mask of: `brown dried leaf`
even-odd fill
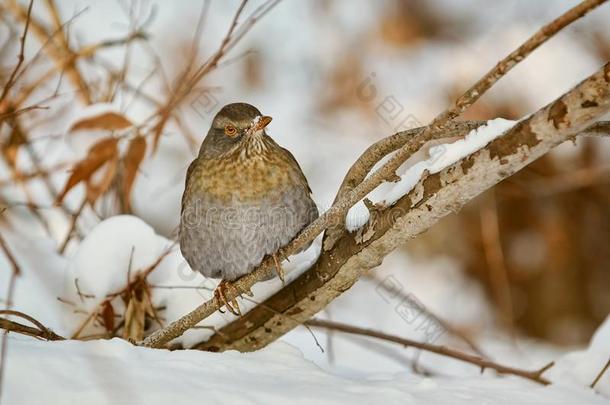
[[[101,313],[102,318],[104,326],[107,332],[112,332],[115,328],[115,312],[111,302],[105,301],[102,308]]]
[[[96,143],[90,148],[86,157],[75,165],[69,178],[63,190],[58,196],[56,200],[56,204],[61,203],[68,192],[75,186],[81,182],[87,180],[106,162],[112,159],[116,159],[118,152],[117,144],[119,139],[115,138],[104,138]]]
[[[146,308],[146,304],[143,298],[142,294],[138,294],[137,292],[131,292],[127,306],[124,319],[123,337],[124,339],[137,342],[143,339],[144,332]]]
[[[94,204],[97,199],[104,193],[108,190],[111,185],[118,166],[118,159],[115,157],[107,162],[106,165],[107,168],[99,182],[95,182],[91,176],[87,182],[87,192],[86,197],[89,204]]]
[[[131,209],[130,200],[131,191],[140,165],[144,158],[146,150],[146,139],[139,135],[132,139],[130,143],[124,159],[125,165],[125,171],[122,186],[122,195],[124,206],[128,211]]]
[[[108,131],[124,129],[133,126],[132,122],[119,113],[113,112],[105,112],[98,115],[81,119],[74,123],[70,129],[70,132],[81,130],[93,129],[98,130],[110,130]]]
[[[17,169],[16,159],[17,161],[17,154],[20,146],[26,144],[26,140],[23,133],[19,129],[16,125],[11,132],[9,138],[6,142],[2,144],[2,153],[9,166],[13,169]]]

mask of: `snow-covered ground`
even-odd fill
[[[191,404],[210,403],[269,404],[295,403],[346,404],[350,403],[419,404],[532,404],[608,404],[608,399],[584,387],[582,377],[593,379],[610,353],[610,318],[598,333],[587,351],[570,354],[560,359],[549,375],[557,375],[557,383],[544,387],[535,383],[514,377],[499,378],[487,373],[478,376],[476,372],[460,377],[439,376],[430,378],[404,371],[393,373],[370,372],[359,378],[350,378],[326,371],[305,358],[297,348],[284,342],[276,342],[263,350],[252,353],[227,352],[222,354],[188,350],[180,351],[154,350],[136,347],[122,340],[82,342],[73,341],[48,343],[22,337],[10,337],[8,390],[4,399],[6,404],[130,404],[165,405],[169,403]],[[610,394],[610,375],[599,382],[600,391]]]
[[[546,387],[515,377],[499,377],[489,370],[482,375],[471,365],[373,340],[314,330],[323,353],[308,330],[300,326],[267,349],[251,354],[153,350],[135,347],[121,340],[49,343],[11,334],[8,341],[2,405],[96,403],[140,404],[195,403],[380,403],[599,404],[610,402],[610,371],[598,382],[595,391],[587,387],[610,356],[610,320],[606,320],[587,348],[561,348],[517,336],[511,337],[498,327],[482,286],[464,275],[458,263],[444,256],[417,259],[400,250],[388,256],[372,278],[365,278],[329,306],[320,317],[467,350],[461,341],[444,332],[427,333],[427,316],[405,317],[402,299],[386,294],[381,286],[391,284],[434,313],[470,334],[493,360],[532,370],[556,359],[557,364],[544,375],[555,383]],[[573,1],[546,2],[466,0],[459,2],[439,0],[434,3],[470,25],[466,36],[456,41],[440,41],[404,49],[389,48],[371,35],[386,3],[382,1],[292,2],[285,0],[258,24],[230,56],[254,47],[261,55],[260,88],[247,87],[239,61],[213,72],[204,83],[221,87],[181,108],[186,123],[200,142],[214,113],[224,103],[247,100],[275,118],[269,128],[270,135],[294,153],[307,176],[319,207],[328,207],[348,167],[367,146],[405,124],[426,123],[447,104],[446,88],[457,80],[468,85],[543,24],[577,2]],[[2,227],[2,234],[18,260],[22,273],[17,280],[13,308],[31,315],[61,335],[71,336],[96,306],[125,285],[127,278],[150,265],[168,249],[172,249],[150,276],[153,306],[162,308],[163,322],[173,321],[209,297],[216,283],[191,272],[172,240],[178,221],[186,166],[195,155],[171,122],[155,154],[146,158],[137,178],[133,194],[134,215],[104,218],[110,210],[103,203],[97,215],[86,211],[78,227],[85,238],[71,242],[62,256],[56,250],[69,228],[69,220],[52,205],[42,182],[32,182],[30,192],[39,200],[50,231],[46,232],[23,206],[9,208],[10,227]],[[517,68],[486,96],[498,100],[519,90],[529,111],[544,105],[600,66],[573,30],[556,37]],[[81,159],[87,148],[105,134],[89,130],[67,133],[77,119],[109,109],[122,112],[135,123],[150,115],[151,106],[124,94],[112,103],[83,108],[64,79],[58,97],[48,103],[51,109],[32,113],[31,132],[38,140],[33,144],[46,165]],[[190,43],[199,8],[189,1],[158,2],[149,40],[170,78],[181,62],[176,44]],[[64,17],[88,7],[70,28],[79,44],[124,36],[128,23],[120,2],[60,1]],[[349,47],[361,56],[361,78],[353,84],[353,94],[362,96],[366,86],[368,110],[340,109],[331,113],[320,110],[320,99],[328,93],[328,78],[336,60],[346,56]],[[436,170],[484,140],[478,133],[474,142],[433,148],[430,159],[405,169],[401,183],[384,185],[375,195],[389,203],[408,190],[424,169]],[[200,50],[210,53],[223,36],[238,2],[212,1]],[[130,79],[135,86],[156,69],[148,50],[134,46]],[[316,258],[318,243],[285,266],[290,280]],[[281,286],[279,280],[270,280],[253,288],[257,302]],[[606,32],[610,8],[606,5],[587,18]],[[26,201],[22,187],[2,187],[2,197],[13,203]],[[210,335],[210,328],[190,331],[179,340],[188,346]],[[147,81],[142,89],[162,100],[165,93],[161,79]],[[107,63],[121,67],[123,50],[111,48],[100,53]],[[382,113],[388,99],[399,100],[403,113],[393,119]],[[9,262],[0,253],[0,295],[9,281]],[[359,204],[347,220],[356,229],[368,215]],[[233,315],[218,313],[203,322],[203,326],[219,326],[231,320]],[[77,186],[65,202],[76,209],[83,193]],[[494,136],[512,122],[496,120],[487,135]],[[61,189],[68,175],[63,171],[52,178],[56,188]],[[117,314],[125,311],[119,296],[111,302]],[[414,361],[431,375],[426,377],[412,371]],[[88,327],[86,334],[103,332],[101,324]],[[36,41],[28,41],[29,56],[37,50]],[[8,178],[11,172],[3,165],[0,178]],[[242,300],[244,310],[255,304]],[[99,72],[87,72],[93,82]],[[55,92],[55,81],[46,91]],[[27,167],[25,151],[20,160]]]

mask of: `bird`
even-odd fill
[[[284,274],[277,256],[285,257],[281,249],[293,239],[297,234],[318,217],[319,213],[306,177],[292,153],[279,145],[267,134],[266,129],[272,118],[263,114],[253,105],[241,102],[224,105],[214,117],[210,128],[201,145],[198,155],[188,167],[182,199],[179,233],[180,251],[193,271],[198,271],[207,278],[222,279],[213,295],[234,315],[241,314],[236,300],[226,301],[227,289],[234,288],[231,282],[251,272],[269,255],[273,258],[278,276],[284,283]]]

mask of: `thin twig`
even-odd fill
[[[25,44],[28,31],[30,24],[31,17],[31,13],[34,1],[30,0],[30,2],[26,13],[24,30],[22,35],[20,39],[20,50],[18,56],[18,61],[16,65],[11,73],[7,82],[3,89],[2,93],[0,96],[0,103],[2,103],[8,94],[9,91],[14,84],[16,75],[22,64],[25,58],[24,54],[25,50]]]
[[[43,48],[49,56],[55,63],[57,70],[61,72],[65,70],[69,79],[78,90],[77,95],[79,95],[86,104],[90,104],[91,100],[90,96],[90,92],[86,83],[77,68],[73,56],[73,52],[67,47],[62,47],[62,44],[67,43],[64,32],[65,23],[55,27],[58,35],[50,34],[44,24],[40,21],[32,17],[30,20],[30,27],[32,31],[43,45]],[[8,9],[18,18],[25,21],[26,13],[16,0],[9,0],[6,3]],[[69,21],[72,21],[83,12],[87,9],[79,10]],[[66,64],[64,60],[69,60],[70,62]]]
[[[55,333],[47,328],[43,329],[35,328],[0,317],[0,329],[6,330],[4,333],[13,332],[47,340],[52,341],[65,340],[65,338]],[[2,339],[6,339],[6,335],[5,337]]]
[[[512,333],[514,328],[512,295],[502,247],[496,199],[494,193],[494,189],[488,191],[487,195],[480,210],[480,224],[483,252],[486,258],[491,288],[497,304],[500,309],[502,320],[504,324]]]
[[[39,336],[44,338],[48,340],[63,340],[64,338],[56,334],[49,329],[40,322],[31,316],[22,312],[13,310],[0,310],[0,315],[6,315],[19,317],[26,320],[31,323],[37,328],[40,333]],[[1,327],[7,331],[11,331],[12,329]],[[10,323],[11,321],[6,320]]]
[[[605,372],[607,371],[610,366],[610,358],[609,358],[605,365],[600,371],[594,380],[590,385],[590,389],[591,387],[593,389],[602,377]]]
[[[0,232],[0,247],[2,251],[9,262],[11,266],[11,275],[9,281],[6,298],[6,310],[9,310],[13,303],[13,298],[16,279],[21,273],[19,265],[16,259],[2,235]]]
[[[13,254],[6,243],[0,232],[0,247],[11,266],[11,273],[7,290],[6,307],[6,311],[13,312],[9,310],[13,303],[13,298],[16,279],[21,273],[20,268]],[[8,339],[7,337],[8,331],[4,331],[2,338],[2,341],[0,349],[0,399],[2,398],[3,386],[3,382],[6,365],[6,358],[8,347]]]
[[[484,359],[478,356],[458,351],[444,346],[421,342],[388,334],[381,332],[332,321],[312,319],[304,323],[310,326],[339,331],[345,333],[370,337],[402,345],[406,347],[411,347],[448,357],[476,365],[483,370],[487,368],[492,369],[502,374],[509,374],[525,378],[543,385],[547,385],[551,382],[541,375],[555,364],[552,362],[539,369],[530,371],[507,366]]]
[[[83,200],[75,212],[71,216],[70,226],[64,240],[59,247],[58,253],[63,254],[77,227],[78,220],[84,209],[87,203],[86,197]]]
[[[67,61],[63,66],[76,84],[79,90],[79,94],[82,98],[85,104],[90,104],[93,102],[91,92],[89,87],[78,67],[75,54],[70,47],[68,36],[64,30],[60,15],[54,0],[46,0],[47,7],[52,19],[54,27],[60,34],[56,37],[58,40],[57,48]]]

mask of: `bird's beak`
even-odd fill
[[[251,134],[252,133],[259,131],[263,129],[272,121],[272,117],[268,116],[259,116],[253,121],[250,130]]]

